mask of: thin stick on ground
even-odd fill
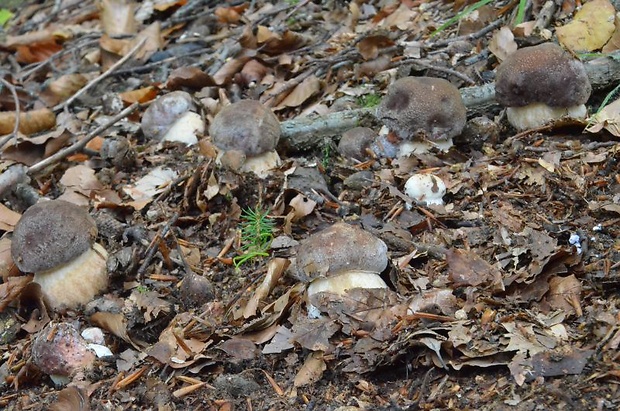
[[[159,242],[166,237],[172,226],[175,224],[179,217],[179,213],[175,213],[168,222],[161,230],[153,239],[149,245],[146,252],[145,258],[143,262],[139,268],[137,272],[137,278],[140,282],[158,248]]]
[[[14,86],[3,78],[0,78],[0,82],[9,89],[13,97],[15,106],[15,121],[13,131],[9,134],[4,137],[0,141],[0,149],[5,145],[11,140],[16,137],[19,129],[20,123],[20,105],[18,96]]]
[[[62,159],[83,149],[91,140],[116,123],[129,115],[141,105],[136,102],[126,108],[113,117],[106,123],[98,127],[83,138],[72,145],[37,163],[28,168],[28,174],[34,174]]]
[[[109,76],[116,70],[129,60],[143,45],[147,39],[143,38],[124,56],[113,65],[107,70],[96,78],[91,81],[82,88],[76,92],[73,96],[53,108],[53,111],[58,111],[70,106],[75,100],[84,94],[90,89],[103,80]]]

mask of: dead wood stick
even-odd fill
[[[109,68],[103,73],[91,81],[79,90],[72,96],[68,99],[53,108],[53,111],[58,111],[70,106],[75,100],[81,96],[87,91],[100,82],[109,76],[131,58],[146,42],[147,38],[143,38],[124,56]]]
[[[40,171],[46,167],[66,157],[79,151],[85,147],[87,143],[107,129],[129,115],[138,108],[140,104],[136,102],[126,108],[113,117],[106,123],[98,127],[89,133],[82,139],[68,147],[33,165],[28,168],[28,174],[32,175],[33,174]]]
[[[302,117],[286,121],[281,124],[282,134],[282,139],[285,145],[295,150],[301,151],[321,145],[326,137],[336,136],[351,128],[362,125],[369,125],[376,121],[374,109],[356,109],[319,116]],[[620,50],[606,56],[585,62],[586,71],[594,90],[601,89],[620,81]],[[496,104],[494,99],[495,93],[493,82],[479,86],[468,87],[460,89],[465,104],[470,114],[483,113],[489,108]]]

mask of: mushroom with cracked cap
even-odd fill
[[[86,304],[107,288],[108,280],[106,264],[108,254],[102,246],[94,242],[98,232],[95,222],[84,208],[62,200],[51,200],[38,203],[30,207],[21,217],[14,229],[11,246],[11,253],[14,262],[22,272],[34,273],[34,282],[39,284],[47,304],[53,309],[74,308],[81,304]]]
[[[446,151],[452,146],[452,138],[460,134],[466,123],[466,109],[459,91],[456,87],[446,80],[440,78],[424,77],[405,77],[396,81],[389,87],[386,95],[381,102],[377,109],[377,118],[381,121],[394,133],[397,140],[401,140],[400,145],[399,158],[414,152],[426,151],[433,146]]]
[[[257,101],[251,100],[243,100],[222,108],[215,117],[209,129],[213,144],[222,151],[218,157],[218,161],[223,164],[242,172],[253,172],[258,176],[262,178],[266,177],[271,169],[278,167],[281,162],[276,149],[281,134],[280,123],[272,111]]]
[[[589,98],[592,89],[584,65],[555,43],[544,43],[539,45],[520,49],[508,56],[497,69],[495,85],[496,101],[507,108],[507,116],[509,123],[519,131],[540,127],[554,120],[563,118],[584,119],[588,113],[585,104]]]

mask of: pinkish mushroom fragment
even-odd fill
[[[14,230],[11,246],[12,259],[22,272],[35,273],[34,282],[39,283],[47,304],[53,309],[72,308],[89,302],[98,294],[107,289],[108,279],[106,267],[107,253],[102,246],[94,242],[97,235],[97,228],[95,222],[84,208],[62,200],[44,201],[30,207],[22,216]]]
[[[72,324],[66,323],[50,323],[38,333],[33,342],[32,347],[32,361],[42,372],[50,376],[55,383],[59,385],[67,384],[77,372],[91,368],[96,357],[94,353],[88,348],[88,344],[80,335],[78,331]]]
[[[281,133],[280,124],[274,113],[257,101],[249,100],[243,100],[225,107],[215,116],[209,130],[214,145],[222,151],[217,159],[222,163],[232,166],[242,172],[253,172],[261,178],[268,176],[270,170],[280,165],[280,159],[276,149]],[[234,162],[230,158],[235,158]]]
[[[506,58],[497,69],[495,86],[497,103],[507,107],[507,115],[509,123],[518,130],[525,130],[538,127],[562,118],[584,119],[588,113],[585,105],[591,93],[591,86],[584,65],[554,43],[544,43],[539,45],[518,50]]]
[[[456,87],[446,80],[438,78],[426,77],[405,77],[398,80],[391,85],[377,109],[377,117],[402,141],[399,153],[399,157],[415,152],[426,150],[434,146],[446,151],[452,144],[452,138],[460,134],[466,123],[466,109],[459,91]]]

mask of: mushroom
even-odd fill
[[[446,192],[446,186],[442,179],[431,174],[414,174],[406,181],[404,189],[406,195],[419,202],[424,202],[428,205],[444,205],[443,198]]]
[[[401,142],[399,157],[407,155],[415,151],[427,150],[433,146],[445,151],[452,146],[452,138],[460,134],[466,123],[466,109],[459,91],[456,87],[446,80],[438,78],[424,77],[405,77],[396,81],[389,87],[386,95],[381,102],[377,110],[377,116],[396,136]]]
[[[507,115],[509,123],[518,130],[524,130],[539,127],[550,122],[564,117],[576,119],[585,118],[587,113],[585,105],[591,93],[591,86],[584,65],[554,43],[544,43],[539,45],[518,50],[506,58],[497,69],[495,85],[497,103],[507,107]]]
[[[242,172],[253,172],[262,179],[268,175],[268,171],[280,165],[280,159],[276,149],[281,133],[279,121],[272,111],[257,101],[251,100],[243,100],[224,107],[215,117],[209,129],[213,144],[222,151],[217,160],[221,163]]]
[[[339,295],[345,295],[348,290],[355,288],[364,288],[368,289],[387,288],[386,284],[379,275],[387,266],[388,261],[386,244],[378,238],[361,228],[344,223],[337,223],[312,235],[302,241],[298,247],[296,262],[296,276],[302,281],[309,283],[307,290],[308,296],[311,303],[314,296],[321,292],[327,292]]]
[[[34,282],[39,284],[46,301],[51,309],[73,308],[91,301],[93,297],[106,289],[108,282],[106,263],[108,254],[102,246],[94,242],[97,235],[96,223],[84,208],[62,200],[52,200],[38,203],[30,207],[21,217],[14,229],[11,247],[12,259],[22,272],[34,273]]]
[[[182,91],[175,91],[162,96],[156,99],[147,109],[142,117],[141,128],[145,136],[148,138],[160,141],[175,141],[183,143],[187,145],[192,145],[198,142],[198,135],[204,133],[204,122],[199,114],[195,112],[197,108],[190,94]]]
[[[75,327],[69,323],[50,323],[39,332],[32,343],[32,361],[42,372],[50,376],[54,383],[61,385],[67,384],[76,373],[83,370],[91,368],[96,357],[94,353],[88,348],[88,344],[80,335]]]

